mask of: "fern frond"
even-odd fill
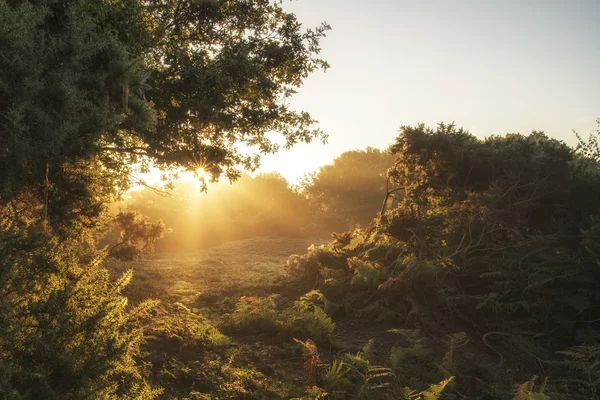
[[[438,400],[444,390],[453,380],[455,376],[453,376],[444,380],[437,384],[432,385],[426,390],[416,394],[417,395],[412,395],[411,399],[418,400],[416,399],[423,400]]]

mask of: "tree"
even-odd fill
[[[210,186],[208,193],[200,193],[196,183],[188,181],[177,181],[169,196],[161,195],[148,188],[130,192],[127,199],[115,205],[115,208],[139,212],[153,220],[162,219],[170,233],[156,243],[157,250],[173,251],[178,250],[192,250],[222,242],[260,236],[278,236],[293,237],[313,235],[315,232],[310,229],[313,216],[307,200],[303,195],[295,191],[281,175],[274,173],[253,176],[244,175],[232,185],[227,182],[219,182]],[[116,230],[108,234],[115,240]]]
[[[120,293],[132,274],[113,281],[94,246],[110,201],[119,197],[135,179],[132,174],[153,164],[170,173],[179,168],[195,171],[201,168],[215,180],[223,174],[234,180],[242,169],[256,168],[261,155],[278,150],[266,133],[279,131],[288,145],[324,136],[308,113],[291,111],[285,102],[310,72],[328,65],[316,57],[327,25],[303,33],[296,17],[269,1],[123,0],[0,0],[0,248],[0,395],[10,399],[129,399],[154,399],[160,390],[151,388],[138,361],[142,333],[138,321],[150,305],[130,309]],[[159,238],[163,226],[124,215],[125,231],[124,242],[130,249],[146,242],[139,237],[142,231]]]
[[[256,169],[261,154],[277,151],[277,145],[265,134],[272,131],[280,133],[286,140],[286,146],[324,136],[321,131],[312,127],[314,121],[308,113],[292,111],[285,102],[309,73],[328,64],[316,57],[320,49],[319,43],[329,26],[303,32],[296,17],[270,1],[225,0],[214,2],[183,0],[105,2],[101,0],[55,1],[57,0],[0,2],[0,43],[3,49],[0,65],[0,166],[4,173],[0,182],[0,194],[4,202],[33,187],[46,202],[52,202],[57,191],[47,190],[54,180],[66,180],[55,175],[68,175],[68,164],[95,161],[100,168],[113,174],[110,184],[125,190],[131,182],[131,173],[137,166],[144,170],[151,163],[167,170],[183,168],[194,172],[201,168],[215,180],[223,174],[232,179],[239,176],[241,168]]]
[[[386,175],[388,168],[393,167],[394,157],[387,152],[372,148],[368,148],[364,150],[356,150],[343,153],[330,165],[323,166],[315,174],[306,177],[301,183],[301,189],[319,213],[320,223],[331,230],[344,230],[351,229],[356,224],[367,224],[373,219],[380,208],[382,199],[385,194]]]

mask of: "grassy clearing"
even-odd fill
[[[290,254],[304,254],[310,245],[324,243],[324,239],[256,238],[227,243],[197,252],[153,254],[144,259],[131,262],[111,261],[111,272],[117,275],[128,269],[133,269],[134,277],[125,292],[132,304],[151,298],[160,300],[160,304],[145,329],[148,372],[151,381],[166,388],[163,399],[242,399],[270,399],[300,397],[305,394],[302,352],[291,336],[306,338],[305,331],[322,333],[311,311],[302,311],[290,306],[297,293],[286,285],[284,266]],[[287,307],[286,313],[279,312]]]
[[[291,254],[303,254],[310,245],[324,243],[325,239],[269,238],[248,239],[230,242],[196,252],[168,253],[155,253],[144,259],[125,263],[113,260],[111,270],[117,274],[128,268],[134,269],[134,278],[126,292],[127,296],[135,302],[149,298],[153,298],[169,302],[180,302],[192,306],[198,301],[227,293],[233,297],[268,292],[284,275],[283,265]]]

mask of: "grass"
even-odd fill
[[[335,257],[321,257],[321,250],[308,247],[328,241],[320,239],[274,238],[255,238],[232,242],[195,252],[154,254],[133,262],[110,261],[110,270],[116,276],[128,269],[133,269],[134,277],[124,293],[132,304],[151,298],[161,301],[153,317],[144,328],[146,338],[144,362],[148,366],[148,379],[165,390],[160,399],[176,400],[197,399],[294,399],[298,400],[347,398],[376,399],[408,398],[394,370],[389,368],[391,351],[395,351],[396,358],[411,350],[406,340],[388,330],[395,325],[365,319],[358,309],[347,313],[328,310],[327,300],[320,291],[314,290],[315,279],[299,280],[286,274],[285,263],[291,255],[309,253],[319,259],[318,266],[329,264],[339,269]],[[415,352],[410,364],[425,364],[430,371],[436,367],[430,358],[420,360],[420,352]],[[427,389],[427,382],[415,382],[420,391]],[[338,272],[325,268],[320,272],[334,275]],[[441,382],[434,374],[432,381]],[[347,304],[352,302],[339,298]]]
[[[214,398],[273,399],[299,397],[305,395],[302,353],[287,332],[294,332],[290,324],[301,319],[293,317],[293,301],[296,296],[283,282],[285,262],[291,254],[304,254],[310,245],[324,243],[324,239],[270,238],[255,238],[231,242],[196,252],[170,253],[156,253],[132,262],[109,261],[110,271],[116,276],[130,268],[134,270],[134,277],[124,293],[132,304],[151,298],[161,301],[155,316],[145,329],[147,361],[152,364],[151,380],[165,389],[164,399],[192,399]],[[241,302],[247,308],[257,307],[256,312],[242,316],[239,312]],[[286,317],[279,313],[277,309],[288,305]],[[280,291],[285,296],[271,295]],[[298,327],[298,336],[303,334]]]
[[[128,268],[134,269],[134,278],[125,293],[134,302],[151,298],[172,302],[180,302],[193,307],[195,302],[202,298],[208,299],[225,294],[235,296],[269,293],[272,288],[284,275],[283,265],[291,254],[303,254],[312,243],[324,243],[323,239],[274,238],[265,237],[230,242],[196,252],[168,253],[156,253],[139,260],[127,263],[112,261],[111,269],[116,275]]]

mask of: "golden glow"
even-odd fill
[[[246,175],[233,184],[225,180],[210,184],[207,194],[198,189],[202,186],[193,173],[182,173],[179,180],[175,182],[170,196],[166,196],[151,190],[138,188],[129,192],[127,198],[118,206],[134,208],[152,220],[162,219],[172,232],[160,241],[159,250],[175,251],[196,249],[201,246],[253,236],[297,236],[310,217],[309,212],[300,198],[280,175],[272,174],[253,177]],[[199,177],[209,178],[200,170]],[[153,179],[159,181],[160,175],[156,174]],[[150,185],[152,175],[148,181]]]

